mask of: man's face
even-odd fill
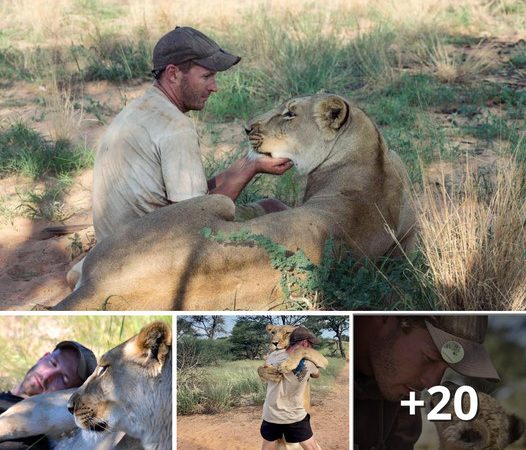
[[[185,111],[196,110],[201,110],[204,106],[210,94],[218,90],[215,77],[216,73],[201,66],[197,65],[193,65],[187,73],[180,73],[181,77],[179,87],[178,97]]]
[[[380,331],[378,339],[371,346],[371,361],[374,377],[384,398],[390,401],[398,401],[408,395],[410,391],[419,391],[439,384],[447,367],[426,328],[414,328],[405,333],[401,330],[397,318],[389,318]]]
[[[79,386],[83,383],[77,372],[79,361],[79,354],[72,349],[66,348],[62,348],[46,354],[27,372],[22,383],[22,394],[30,396],[46,392],[51,392]]]

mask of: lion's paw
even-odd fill
[[[288,359],[279,364],[278,363],[277,370],[282,374],[287,373],[292,371],[296,369],[296,368],[299,364],[298,362],[292,359]]]
[[[265,366],[258,367],[258,374],[262,380],[267,381],[272,381],[277,383],[281,381],[283,377],[282,373],[276,367],[269,365],[263,365]]]

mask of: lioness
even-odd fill
[[[434,421],[439,437],[439,450],[482,450],[486,449],[497,450],[504,450],[523,435],[525,430],[525,422],[517,416],[506,412],[495,398],[477,390],[478,404],[478,412],[474,419],[469,421],[463,421],[457,418],[454,411],[452,399],[441,412],[451,414],[452,421]],[[462,406],[463,411],[469,411],[469,396],[463,395]],[[443,383],[452,392],[451,399],[454,393],[459,386],[450,382]],[[433,396],[429,403],[433,408],[440,400],[439,396]]]
[[[294,370],[302,359],[307,359],[313,362],[317,367],[326,368],[328,364],[327,360],[323,355],[313,348],[298,348],[288,359],[281,363],[277,368],[266,364],[263,366],[258,367],[258,374],[262,379],[277,382],[281,381],[282,374]],[[291,333],[298,327],[290,325],[277,325],[267,324],[266,330],[270,337],[273,351],[287,348],[289,345],[289,340]],[[297,443],[288,443],[283,439],[278,439],[276,450],[301,450],[302,447]],[[304,410],[310,413],[310,383],[306,383],[303,400]],[[318,444],[318,450],[321,450]]]
[[[326,240],[330,237],[350,248],[356,257],[376,258],[391,253],[412,248],[415,234],[415,217],[408,200],[408,178],[406,169],[397,154],[388,150],[376,126],[366,114],[342,97],[328,93],[292,99],[253,121],[247,131],[255,153],[290,158],[300,172],[308,175],[303,204],[299,207],[263,216],[241,223],[234,222],[234,204],[227,196],[211,195],[195,198],[162,208],[123,226],[121,230],[99,243],[86,257],[77,289],[54,307],[59,310],[129,309],[184,310],[213,310],[230,309],[261,310],[273,308],[283,304],[278,283],[280,273],[271,267],[267,252],[252,245],[234,247],[217,243],[201,235],[204,227],[230,234],[245,229],[255,234],[261,234],[293,251],[303,249],[311,260],[319,263]]]
[[[68,402],[68,408],[74,415],[76,424],[83,429],[98,431],[122,431],[132,437],[139,439],[145,450],[168,450],[172,448],[172,370],[171,351],[172,337],[170,327],[162,322],[155,322],[143,328],[140,333],[102,356],[95,371],[71,397]]]
[[[328,360],[319,352],[312,348],[298,348],[288,359],[276,367],[265,365],[258,368],[258,375],[264,380],[268,380],[278,382],[282,379],[281,374],[294,370],[298,365],[302,359],[307,359],[313,362],[317,367],[326,368],[328,364]],[[267,324],[266,330],[270,337],[273,350],[279,350],[287,348],[289,344],[289,336],[296,327],[291,325],[277,325]],[[305,401],[304,404],[307,411],[310,409],[310,390],[308,384],[304,396]]]
[[[0,440],[10,440],[37,434],[45,434],[53,440],[54,448],[58,450],[72,449],[81,450],[115,450],[119,449],[134,450],[167,450],[172,448],[171,429],[172,410],[171,383],[171,328],[162,322],[155,322],[143,328],[140,333],[103,355],[96,370],[80,388],[43,394],[30,397],[13,406],[0,417]]]

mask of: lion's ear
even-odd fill
[[[326,134],[328,138],[332,138],[336,133],[349,119],[349,105],[343,98],[333,95],[320,100],[315,107],[315,115],[316,121],[321,130]]]
[[[137,349],[146,359],[145,364],[148,369],[148,371],[156,374],[160,373],[172,344],[172,335],[170,326],[163,322],[155,322],[142,328],[134,342]]]
[[[271,330],[272,330],[274,326],[271,324],[267,324],[266,326],[266,330],[269,334]]]

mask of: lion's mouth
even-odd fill
[[[98,432],[102,432],[107,431],[109,427],[107,422],[103,420],[93,420],[88,424],[88,428],[92,431]]]

